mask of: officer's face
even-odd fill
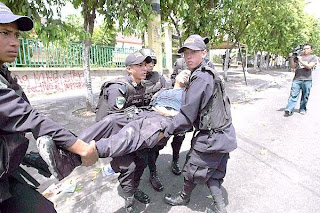
[[[193,70],[199,66],[206,54],[206,51],[198,50],[193,50],[186,48],[183,53],[186,64],[190,70]]]
[[[155,64],[153,59],[151,62],[146,65],[147,67],[147,72],[152,72],[153,71]]]
[[[1,65],[6,62],[13,62],[18,54],[19,44],[20,44],[19,39],[18,40],[20,34],[16,23],[10,23],[8,24],[0,24],[0,65]]]
[[[128,69],[133,79],[136,83],[140,83],[141,81],[142,80],[146,78],[147,72],[147,64],[145,61],[141,63],[136,65],[132,65],[128,67]]]

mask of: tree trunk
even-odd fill
[[[87,90],[86,99],[86,107],[87,111],[89,111],[93,112],[94,101],[91,82],[90,65],[90,52],[91,40],[93,32],[94,26],[94,21],[96,17],[96,9],[98,2],[98,0],[93,1],[90,10],[89,7],[88,0],[84,0],[83,2],[84,24],[84,29],[88,34],[89,36],[84,39],[84,44],[83,42],[84,47],[83,52],[83,60],[84,78]]]
[[[224,78],[227,82],[228,80],[228,71],[229,65],[228,67],[230,59],[229,56],[230,58],[230,51],[231,50],[227,49],[225,54],[224,65],[223,69],[224,71]]]
[[[260,70],[261,72],[264,68],[265,70],[266,65],[265,67],[265,59],[263,55],[263,51],[260,51]]]
[[[94,100],[93,95],[91,82],[90,65],[89,58],[91,42],[89,39],[85,39],[87,40],[84,40],[83,57],[83,65],[84,77],[86,88],[86,107],[87,111],[89,111],[93,112]]]
[[[269,51],[267,54],[267,58],[266,56],[267,60],[266,58],[267,62],[266,60],[267,65],[267,69],[269,69],[270,57]]]
[[[257,57],[258,59],[257,55],[257,51],[254,51],[254,62],[253,66],[254,64],[253,68],[254,66],[254,71],[257,71],[257,60],[258,62]]]

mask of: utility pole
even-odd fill
[[[150,20],[149,19],[148,28],[148,47],[154,50],[156,54],[157,59],[157,63],[155,67],[155,70],[161,72],[159,73],[163,73],[163,69],[162,62],[163,64],[162,55],[162,47],[161,28],[161,24],[160,5],[160,0],[152,0],[152,9],[155,13],[155,15],[154,19]]]

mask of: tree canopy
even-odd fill
[[[163,21],[172,23],[176,30],[178,35],[184,39],[191,34],[196,33],[210,37],[214,44],[224,41],[245,43],[251,50],[263,50],[275,54],[286,55],[294,49],[298,44],[302,44],[308,42],[313,43],[314,47],[319,46],[320,39],[319,28],[319,20],[315,19],[304,11],[305,4],[304,0],[276,0],[271,2],[266,0],[244,0],[240,1],[234,0],[204,0],[200,1],[184,0],[167,0],[161,5]],[[316,47],[313,51],[319,54],[319,51]]]
[[[314,47],[314,53],[320,54],[318,46],[320,46],[319,21],[304,11],[305,4],[305,0],[276,0],[271,2],[266,0],[202,0],[198,1],[188,0],[169,0],[165,1],[161,1],[161,10],[162,24],[166,23],[170,23],[174,26],[177,36],[183,40],[189,35],[195,33],[207,36],[211,38],[211,45],[224,41],[245,43],[251,50],[261,50],[276,54],[286,55],[298,45],[305,43],[312,43]],[[75,8],[82,8],[83,25],[89,23],[84,20],[95,19],[98,12],[104,17],[104,22],[100,29],[96,30],[97,35],[93,36],[94,43],[106,43],[110,42],[111,36],[115,37],[117,30],[122,31],[124,35],[135,34],[142,37],[147,28],[148,20],[153,17],[151,4],[152,0],[128,0],[124,1],[108,0],[34,0],[30,1],[24,0],[8,0],[3,2],[8,5],[14,12],[31,16],[35,21],[35,33],[38,37],[50,40],[60,39],[64,39],[71,34],[75,35],[80,33],[79,29],[65,22],[61,21],[61,9],[67,2],[71,2]],[[88,25],[86,32],[94,32],[94,25],[90,30]],[[41,22],[41,18],[45,18],[46,22]]]

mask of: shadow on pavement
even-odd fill
[[[187,206],[183,206],[175,207],[169,205],[165,203],[163,198],[166,193],[176,194],[182,190],[183,184],[183,175],[178,176],[173,174],[170,167],[171,163],[172,155],[168,154],[160,154],[157,162],[157,166],[158,174],[164,186],[164,191],[158,192],[154,190],[149,182],[149,170],[150,169],[146,168],[141,180],[139,188],[150,196],[151,202],[146,205],[139,202],[140,201],[135,200],[135,204],[138,212],[162,213],[171,212],[176,212],[170,209],[173,208],[180,212],[205,212],[206,208],[210,206],[213,202],[212,198],[208,198],[207,196],[211,195],[210,191],[206,185],[197,185],[192,194],[190,202]],[[180,153],[180,157],[179,162],[182,167],[185,159],[186,151]],[[222,187],[224,197],[226,205],[228,204],[228,194],[225,188]],[[120,186],[117,187],[119,197],[120,195],[124,200],[122,190]],[[119,213],[124,213],[125,209],[123,207],[115,212]]]

